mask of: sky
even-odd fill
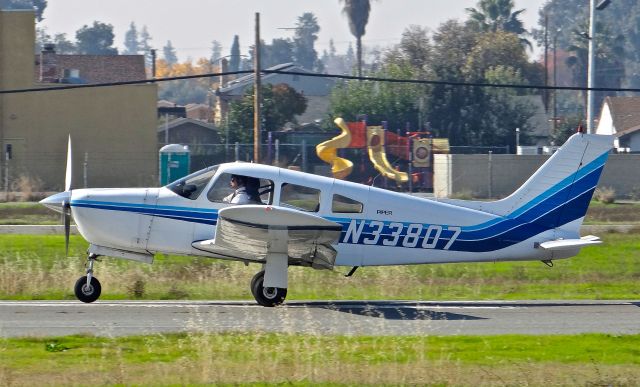
[[[216,40],[222,44],[224,56],[228,54],[234,35],[239,35],[241,50],[244,55],[254,40],[255,13],[260,12],[261,38],[269,44],[273,38],[293,37],[293,31],[285,29],[295,27],[296,19],[305,12],[312,12],[317,18],[321,29],[315,49],[320,53],[329,47],[329,42],[332,38],[339,54],[345,53],[350,42],[355,45],[355,40],[349,31],[347,19],[341,12],[342,4],[336,0],[110,0],[49,0],[41,27],[45,27],[50,35],[57,33],[66,33],[69,40],[75,40],[75,31],[96,21],[114,25],[115,46],[122,50],[125,33],[134,21],[139,32],[144,25],[152,37],[151,46],[161,50],[170,39],[180,61],[211,56],[211,41]],[[466,7],[475,7],[479,0],[372,0],[370,17],[363,40],[363,45],[384,47],[399,43],[402,32],[408,25],[419,25],[434,30],[442,23],[452,18],[466,19]],[[539,9],[547,0],[515,0],[516,9],[525,8],[522,19],[527,29],[537,25]],[[539,48],[533,54],[539,54]]]

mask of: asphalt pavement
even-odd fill
[[[179,332],[272,332],[323,335],[440,335],[559,334],[596,333],[619,334],[640,334],[640,302],[620,301],[469,301],[461,302],[399,301],[292,301],[275,308],[260,307],[253,302],[231,301],[99,301],[92,304],[84,304],[78,301],[0,301],[0,337],[51,336],[86,334],[101,336],[117,336]]]

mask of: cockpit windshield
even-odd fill
[[[200,194],[215,174],[219,166],[215,165],[193,173],[185,177],[175,181],[166,186],[170,190],[179,195],[188,199],[193,200],[197,199]]]

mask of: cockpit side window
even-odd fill
[[[318,212],[320,205],[320,190],[314,188],[288,183],[283,183],[281,187],[280,200],[281,205],[303,211],[310,212]]]
[[[190,200],[196,200],[200,194],[215,174],[219,166],[213,166],[194,173],[167,185],[166,187],[175,193]]]
[[[334,194],[332,200],[332,212],[337,213],[363,213],[363,204],[360,202],[355,200],[338,194]]]
[[[232,174],[228,173],[223,173],[218,176],[207,194],[209,201],[216,203],[228,202],[223,199],[227,198],[234,193],[234,189],[230,185]],[[248,179],[252,179],[260,184],[258,187],[254,187],[257,191],[257,197],[259,198],[247,204],[272,204],[273,196],[273,190],[274,184],[272,180],[255,178],[250,176],[244,176]]]

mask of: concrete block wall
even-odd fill
[[[454,197],[470,195],[475,198],[502,198],[508,196],[527,180],[550,156],[546,155],[479,155],[448,155],[436,154],[434,158],[434,196],[439,197]],[[610,187],[615,189],[617,199],[640,199],[640,154],[611,154],[599,182],[600,187]]]

